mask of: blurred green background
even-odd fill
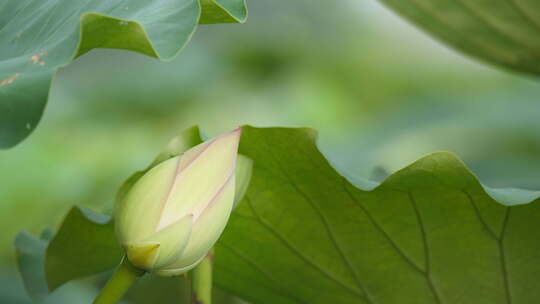
[[[0,153],[0,303],[30,303],[15,268],[13,241],[16,232],[22,229],[37,233],[46,227],[57,224],[70,206],[77,203],[99,211],[110,207],[118,186],[132,172],[147,165],[168,139],[186,127],[198,124],[211,136],[243,124],[262,126],[310,126],[319,130],[321,149],[340,172],[353,180],[370,179],[379,181],[389,174],[429,152],[447,150],[457,153],[487,186],[540,189],[540,102],[540,83],[535,79],[513,74],[479,63],[454,52],[407,23],[375,1],[344,0],[335,2],[318,0],[250,0],[250,17],[246,24],[215,25],[201,26],[191,42],[173,62],[160,62],[142,55],[118,50],[95,50],[83,56],[57,74],[43,121],[33,135],[17,147]],[[89,303],[102,277],[69,284],[59,289],[46,303]],[[172,303],[181,281],[148,279],[144,287],[162,290],[160,300],[150,300],[139,294],[131,297],[135,303]]]

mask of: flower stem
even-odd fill
[[[212,280],[213,248],[201,262],[193,271],[192,286],[192,304],[211,304],[212,294]]]
[[[96,304],[113,304],[118,302],[134,282],[145,273],[145,271],[137,268],[131,264],[125,256],[120,264],[115,271],[112,276],[103,288],[98,296],[93,303]]]

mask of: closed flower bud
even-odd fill
[[[241,130],[234,131],[197,145],[180,155],[161,162],[143,175],[126,194],[115,210],[116,234],[130,261],[136,267],[162,275],[176,275],[181,274],[196,266],[217,241],[227,222],[235,200],[235,175],[238,146]]]

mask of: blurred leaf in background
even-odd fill
[[[424,0],[420,1],[410,0],[381,0],[386,4],[433,35],[457,49],[478,59],[496,64],[514,70],[540,76],[540,3],[534,0],[490,1],[484,1]]]

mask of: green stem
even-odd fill
[[[112,276],[103,288],[98,296],[93,303],[96,304],[111,304],[118,303],[121,298],[134,282],[145,273],[145,271],[137,268],[130,263],[125,256],[122,261],[115,271]]]
[[[213,248],[201,262],[193,271],[192,288],[192,298],[193,304],[211,304],[212,294],[212,275],[213,253]]]

